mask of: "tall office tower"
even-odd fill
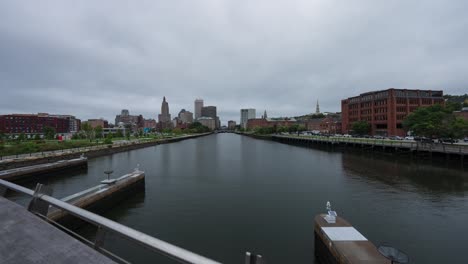
[[[241,109],[241,115],[240,124],[242,128],[246,128],[247,127],[247,123],[248,119],[252,119],[256,118],[256,110],[254,109]]]
[[[163,101],[161,107],[161,114],[158,115],[159,126],[161,130],[162,129],[171,127],[171,116],[169,113],[169,106],[167,101],[166,103],[166,99],[164,96]]]
[[[203,99],[196,99],[194,103],[195,120],[196,119],[200,118],[202,116],[201,111],[202,113],[202,109],[204,104]]]
[[[320,114],[319,102],[317,99],[316,108],[316,114]]]
[[[216,119],[217,115],[217,111],[216,106],[205,106],[207,107],[203,107],[201,111],[201,116],[206,117],[210,117]]]

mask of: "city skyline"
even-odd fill
[[[468,20],[463,12],[468,6],[465,1],[410,3],[406,1],[342,3],[326,1],[289,1],[285,3],[258,2],[252,3],[205,2],[181,4],[169,2],[134,3],[131,8],[111,2],[82,2],[71,5],[58,1],[46,1],[40,5],[15,2],[0,2],[1,27],[0,60],[0,114],[45,112],[74,115],[83,120],[103,117],[109,121],[124,108],[148,118],[158,119],[160,100],[165,96],[170,99],[173,117],[180,109],[192,109],[194,99],[201,97],[218,107],[218,115],[224,125],[229,120],[238,120],[240,108],[268,109],[269,116],[296,116],[314,112],[319,98],[321,111],[340,112],[340,100],[363,92],[395,88],[443,90],[445,94],[466,94],[467,49],[464,45]],[[393,16],[398,10],[398,19],[380,19]]]

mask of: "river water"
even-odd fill
[[[104,216],[161,239],[223,263],[244,263],[244,252],[249,251],[263,255],[268,263],[314,263],[314,216],[325,211],[326,202],[331,201],[333,209],[375,244],[388,243],[406,252],[410,257],[411,263],[468,263],[468,253],[464,252],[468,247],[468,173],[456,168],[439,167],[428,164],[416,163],[379,155],[375,157],[349,152],[337,152],[294,146],[232,134],[217,134],[208,136],[91,159],[87,171],[42,181],[53,187],[55,196],[60,198],[96,185],[104,176],[103,171],[112,168],[116,177],[133,170],[138,165],[146,174],[145,192],[137,193],[105,212]],[[127,242],[114,236],[107,236],[105,246],[134,263],[175,263],[166,258],[131,245]]]

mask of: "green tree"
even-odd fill
[[[26,138],[26,137],[24,133],[20,133],[17,139],[20,143],[21,142],[27,139]]]
[[[362,121],[357,121],[352,123],[351,128],[354,134],[365,135],[369,134],[371,127],[369,123],[367,121],[361,120]]]
[[[39,134],[35,134],[34,136],[34,140],[37,140],[35,141],[40,140],[41,140],[41,138]]]
[[[115,134],[115,137],[119,138],[124,137],[122,130],[118,129]]]
[[[102,138],[103,136],[103,128],[99,125],[94,128],[94,133],[97,139],[98,138]]]
[[[428,138],[437,137],[460,138],[467,134],[468,122],[454,115],[453,112],[456,106],[452,104],[449,104],[444,107],[440,105],[435,105],[427,107],[422,107],[415,110],[414,112],[407,116],[403,122],[403,126],[406,130],[411,131],[416,135],[421,136],[430,137]]]
[[[56,132],[54,128],[52,127],[45,126],[43,130],[44,136],[47,140],[51,140],[55,139],[55,136]]]
[[[195,122],[191,124],[190,123],[189,129],[195,129],[196,133],[201,133],[208,132],[211,130],[208,127],[204,126],[199,122]]]
[[[110,132],[108,135],[107,133],[106,139],[105,137],[104,144],[105,144],[109,145],[113,143],[112,139],[112,135]]]
[[[84,133],[85,134],[87,139],[89,139],[90,143],[94,138],[94,130],[89,123],[86,122],[82,124],[81,129]]]

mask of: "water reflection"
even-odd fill
[[[357,178],[364,178],[368,181],[378,181],[396,188],[409,190],[417,192],[441,195],[453,195],[464,196],[468,190],[468,172],[458,169],[452,169],[433,166],[427,164],[414,162],[404,162],[380,156],[374,157],[367,155],[360,155],[353,153],[344,153],[342,156],[343,168],[347,176]]]

